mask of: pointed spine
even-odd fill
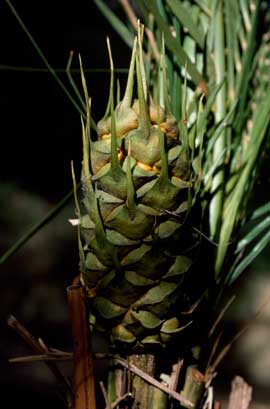
[[[86,115],[86,124],[85,126],[82,116],[81,119],[82,128],[83,148],[83,167],[84,187],[87,192],[91,192],[93,191],[91,179],[90,164],[90,153],[91,137],[90,133],[91,127],[91,100],[89,96],[85,76],[84,74],[82,60],[80,54],[79,57],[80,70],[82,85],[85,99]]]
[[[158,111],[158,117],[159,141],[160,150],[161,162],[161,170],[159,178],[161,183],[164,184],[168,183],[170,182],[169,177],[168,162],[168,158],[165,147],[165,140],[164,135],[160,128],[160,124],[159,113]]]
[[[165,147],[165,140],[163,132],[161,131],[160,124],[161,123],[160,118],[160,110],[158,106],[157,117],[158,115],[158,120],[159,142],[160,151],[161,163],[161,170],[159,178],[161,184],[165,184],[169,182],[169,181],[168,159]],[[162,54],[161,56],[159,68],[158,85],[158,97],[159,105],[163,107],[161,99],[163,96],[163,90],[164,90],[163,86],[160,85],[164,83],[164,80],[162,66]],[[162,96],[161,98],[160,92],[162,92]]]
[[[131,218],[134,218],[136,210],[135,195],[135,190],[132,178],[131,163],[131,144],[129,139],[128,151],[127,162],[126,176],[127,174],[127,206],[130,212]]]
[[[97,242],[101,245],[103,245],[106,240],[106,236],[101,217],[99,209],[99,207],[97,195],[97,189],[95,186],[95,191],[93,203],[94,216],[95,222],[95,229]]]
[[[95,189],[93,201],[94,218],[95,226],[95,233],[97,242],[99,247],[103,250],[105,246],[105,251],[110,255],[113,261],[114,265],[117,270],[120,270],[120,266],[116,250],[113,244],[109,242],[107,238],[99,208],[99,200],[97,196],[97,189],[95,185]]]
[[[140,22],[138,19],[138,37],[139,57],[139,61],[141,74],[143,90],[144,94],[145,101],[147,101],[147,83],[145,69],[144,61],[143,56],[143,51],[142,47],[144,31],[144,27]]]
[[[133,93],[134,77],[135,61],[137,45],[137,37],[135,37],[134,42],[130,64],[128,75],[127,83],[124,96],[121,105],[125,107],[130,107],[131,105]]]
[[[111,98],[113,97],[113,93],[114,75],[114,71],[112,68],[112,62],[110,44],[108,36],[106,40],[107,44],[107,47],[109,51],[110,67],[111,65],[110,74],[110,89],[109,96],[106,109],[104,116],[101,121],[102,121],[106,120],[109,116],[111,108]]]
[[[90,137],[90,125],[91,119],[90,104],[90,100],[87,87],[85,76],[84,74],[82,60],[80,55],[79,53],[79,58],[80,70],[82,85],[84,93],[85,100],[86,118],[86,123],[87,135],[89,139]]]
[[[82,130],[83,150],[83,161],[82,165],[83,177],[83,181],[84,189],[88,192],[92,192],[93,190],[91,178],[90,168],[89,153],[89,139],[87,136],[87,134],[84,122],[82,116],[81,119]]]
[[[150,122],[145,100],[143,88],[142,78],[141,73],[141,69],[139,61],[138,55],[136,55],[136,62],[137,82],[138,89],[139,107],[140,114],[139,117],[139,128],[143,130],[144,132],[145,138],[147,141],[150,133]]]
[[[120,167],[118,160],[117,144],[116,127],[115,117],[114,106],[114,68],[111,50],[109,38],[107,38],[107,44],[110,62],[111,79],[110,88],[110,102],[111,124],[111,167],[112,171],[117,171]]]

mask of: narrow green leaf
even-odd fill
[[[217,16],[218,4],[221,2],[218,0],[211,0],[209,7],[211,10],[211,17],[209,20],[209,22],[206,27],[207,27],[206,32],[207,30],[207,46],[208,52],[212,52],[214,47],[214,43],[215,37],[217,30],[217,21],[216,14]]]
[[[211,13],[209,1],[205,0],[194,0],[194,1],[201,9],[206,15],[206,16],[211,17],[212,15],[212,11]]]
[[[222,123],[218,124],[211,137],[207,146],[206,154],[209,154],[213,148],[216,141],[224,129],[232,124],[232,122],[236,109],[239,100],[235,100],[233,104],[231,105],[230,110],[221,122]],[[228,146],[224,148],[230,148],[229,144]]]
[[[249,32],[251,29],[251,23],[249,7],[250,6],[249,1],[245,0],[240,0],[240,7],[243,18],[243,19],[245,26],[246,31]]]
[[[139,8],[141,13],[143,17],[143,22],[144,20],[145,24],[148,24],[148,20],[149,20],[148,16],[148,12],[146,7],[144,3],[144,0],[136,0],[136,3]]]
[[[70,51],[70,53],[68,61],[66,68],[66,71],[68,79],[79,101],[83,110],[85,110],[85,103],[77,86],[72,76],[71,66],[73,58],[73,51]],[[80,70],[81,72],[81,69]]]
[[[211,237],[213,239],[218,239],[220,227],[223,202],[224,176],[224,167],[220,162],[220,170],[214,175],[211,188],[212,197],[211,199],[209,211],[209,221]],[[223,81],[226,72],[225,57],[224,21],[223,16],[222,3],[219,2],[217,11],[215,15],[216,32],[214,42],[214,53],[216,73],[216,80],[217,84]],[[226,116],[226,82],[217,95],[216,103],[215,122],[218,123]],[[213,161],[216,162],[220,157],[226,146],[226,128],[224,128],[215,143],[213,151]]]
[[[164,34],[166,45],[175,56],[177,63],[180,68],[184,67],[186,64],[188,74],[189,74],[196,85],[198,85],[204,81],[201,74],[198,71],[195,64],[192,63],[190,59],[185,52],[178,42],[173,36],[168,25],[166,23],[160,14],[154,0],[150,0],[147,2],[147,6],[150,12],[154,15],[156,22],[160,29]]]
[[[183,48],[187,55],[194,64],[196,63],[196,43],[193,39],[193,38],[187,35],[185,35],[183,41]],[[196,65],[197,69],[199,68]]]
[[[166,0],[167,3],[171,9],[173,13],[179,20],[183,26],[187,28],[191,37],[192,37],[202,50],[204,49],[205,42],[205,38],[204,33],[199,26],[195,23],[187,9],[183,4],[182,2],[175,0]]]
[[[163,0],[156,0],[158,10],[160,14],[166,23],[167,24],[169,24],[169,20],[165,9],[164,7]]]
[[[251,131],[249,144],[247,148],[245,167],[240,174],[239,179],[235,186],[233,193],[231,194],[229,202],[225,206],[223,214],[223,221],[220,236],[220,244],[218,248],[218,252],[216,262],[216,275],[218,276],[221,270],[222,266],[236,221],[238,215],[238,211],[246,194],[247,188],[251,182],[255,164],[258,160],[259,154],[266,135],[266,131],[269,129],[270,119],[270,89],[268,86],[265,99],[261,101],[255,114],[253,127]]]
[[[111,9],[107,6],[105,1],[99,0],[94,0],[95,3],[101,12],[105,17],[114,29],[120,36],[125,43],[132,49],[133,45],[134,36],[133,34],[127,27],[118,17],[115,13],[113,13]]]
[[[220,165],[221,162],[225,160],[224,159],[226,155],[226,148],[224,148],[223,151],[220,152],[220,156],[219,156],[214,160],[216,161],[211,160],[210,162],[210,166],[206,173],[205,174],[204,179],[205,189],[206,191],[211,189],[212,181],[213,176]]]
[[[181,117],[182,95],[182,81],[181,76],[179,71],[175,65],[176,59],[174,55],[173,60],[174,64],[173,64],[175,69],[173,71],[172,75],[171,82],[169,81],[171,100],[171,105],[170,110],[178,123]],[[180,40],[180,35],[181,29],[180,24],[177,18],[173,16],[173,25],[175,32],[175,36],[180,45],[181,38]],[[167,59],[169,58],[168,56]]]
[[[213,106],[216,100],[217,95],[223,86],[225,82],[225,81],[224,77],[223,79],[219,84],[214,86],[213,88],[209,89],[209,94],[206,101],[203,111],[200,115],[198,119],[198,122],[197,129],[199,132],[203,130],[206,127],[210,112],[213,110]]]
[[[48,68],[31,67],[27,66],[22,66],[4,65],[0,64],[0,70],[6,71],[10,71],[26,73],[42,73],[46,74],[51,72]],[[84,73],[109,73],[111,69],[107,68],[104,68],[100,67],[98,68],[84,68]],[[123,74],[127,74],[129,70],[127,69],[129,68],[115,68],[115,73]],[[63,74],[67,72],[67,68],[53,68],[54,73],[61,73]],[[80,69],[78,68],[70,68],[69,71],[71,73],[80,75]]]
[[[60,200],[54,208],[50,211],[39,221],[23,234],[21,238],[12,245],[0,258],[0,264],[2,264],[8,260],[12,256],[19,251],[21,247],[25,244],[37,233],[46,225],[64,208],[71,198],[73,198],[74,193],[73,188],[67,195]],[[77,186],[77,189],[82,186],[80,182]]]
[[[270,202],[267,203],[255,210],[251,217],[251,220],[254,220],[268,213],[270,213]]]
[[[181,100],[182,94],[182,82],[179,74],[175,71],[173,73],[173,80],[171,86],[172,91],[171,94],[171,111],[177,122],[180,120],[181,114],[181,106],[182,98]]]
[[[254,5],[255,9],[252,15],[252,27],[248,37],[248,42],[247,47],[244,53],[243,60],[243,66],[241,72],[238,77],[237,92],[240,98],[239,105],[239,111],[236,120],[236,127],[238,132],[241,132],[245,123],[245,117],[244,112],[246,108],[246,103],[248,96],[248,90],[250,83],[249,81],[251,73],[251,68],[254,58],[254,52],[256,51],[257,43],[256,45],[257,30],[259,19],[259,0],[256,0]]]
[[[85,113],[78,104],[77,102],[70,93],[53,68],[52,68],[47,59],[36,42],[28,29],[15,9],[10,1],[11,0],[5,0],[8,5],[10,8],[13,14],[19,23],[19,24],[27,36],[37,52],[43,62],[49,71],[55,79],[68,98],[72,103],[78,112],[85,118]]]
[[[235,73],[234,58],[234,54],[235,44],[237,40],[237,25],[235,21],[238,15],[235,12],[235,6],[231,3],[238,3],[233,1],[229,0],[225,2],[225,31],[227,46],[227,67],[228,89],[228,97],[229,101],[233,102],[235,95]]]
[[[228,284],[231,285],[242,273],[251,263],[264,249],[268,244],[270,241],[270,232],[269,230],[255,246],[252,250],[238,265],[232,273],[229,280]]]
[[[268,216],[257,225],[246,235],[240,240],[237,246],[236,253],[238,253],[241,251],[249,244],[258,236],[268,227],[270,226],[270,216]]]

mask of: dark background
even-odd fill
[[[0,0],[0,36],[1,40],[0,63],[0,126],[1,142],[0,153],[0,250],[2,254],[34,223],[40,220],[72,187],[70,163],[73,159],[78,179],[81,165],[81,128],[79,115],[50,73],[7,69],[6,66],[44,68],[43,63],[4,0]],[[1,294],[0,383],[1,399],[11,409],[17,406],[42,409],[48,407],[61,409],[66,407],[60,396],[54,378],[43,364],[8,364],[8,357],[27,355],[33,353],[6,324],[6,317],[13,313],[35,336],[40,337],[50,346],[70,351],[72,347],[68,310],[66,300],[66,288],[78,273],[78,258],[76,230],[68,223],[68,218],[74,218],[74,207],[72,199],[56,218],[38,233],[15,255],[0,267],[1,279]],[[53,68],[66,68],[70,50],[74,51],[73,67],[78,69],[78,52],[82,56],[84,68],[109,68],[106,44],[106,35],[110,36],[115,68],[128,66],[130,51],[108,24],[91,0],[70,1],[54,0],[41,1],[15,0],[12,3]],[[233,333],[260,304],[262,295],[254,293],[254,271],[259,269],[254,266],[250,273],[239,285],[245,301],[237,304],[228,320],[228,326]],[[255,392],[257,401],[266,401],[268,384],[252,378],[248,369],[247,355],[239,358],[241,345],[234,349],[220,370],[223,385],[228,389],[231,376],[236,371],[252,382],[257,382]],[[109,84],[109,73],[87,73],[86,77],[92,102],[92,116],[97,120],[103,115],[107,103]],[[261,261],[259,268],[265,280],[264,293],[269,286],[266,271],[266,263]],[[269,315],[263,318],[263,324],[268,323],[265,335],[258,335],[259,341],[269,336]],[[118,14],[122,14],[117,1],[106,1]],[[74,97],[65,73],[58,74]],[[255,351],[266,349],[263,345],[255,341]],[[64,371],[71,373],[71,365],[63,365]],[[74,73],[74,78],[80,88],[80,76]],[[267,371],[267,356],[262,369]],[[265,251],[263,260],[269,260],[269,255]],[[120,81],[126,77],[122,73]]]
[[[78,180],[80,175],[82,141],[80,116],[50,73],[7,69],[3,66],[41,68],[46,68],[4,0],[0,0],[0,35],[1,41],[0,64],[0,132],[1,136],[0,161],[0,249],[1,255],[30,227],[56,205],[58,201],[72,189],[71,164],[73,159]],[[36,337],[40,337],[50,346],[70,351],[72,347],[68,310],[66,300],[66,288],[78,273],[77,233],[67,220],[75,217],[73,199],[56,218],[39,232],[15,255],[0,267],[1,285],[0,389],[2,402],[6,402],[9,408],[21,407],[56,408],[66,407],[59,394],[59,390],[51,373],[43,364],[26,364],[10,365],[6,360],[10,357],[31,354],[32,352],[17,335],[6,324],[6,316],[14,314]],[[115,67],[127,67],[130,51],[113,31],[91,0],[72,1],[54,0],[39,1],[15,0],[11,2],[53,68],[66,68],[70,51],[74,51],[73,68],[79,68],[78,53],[82,56],[84,68],[109,68],[106,40],[106,36],[110,36]],[[87,73],[86,77],[92,102],[92,116],[98,120],[102,117],[106,108],[109,88],[109,73]],[[65,73],[59,73],[60,78],[74,96]],[[107,1],[108,5],[121,14],[117,1]],[[81,91],[80,75],[75,72],[73,78]],[[71,374],[70,365],[64,365],[64,372]],[[126,77],[122,74],[120,80]]]
[[[5,152],[8,153],[1,161],[1,174],[5,180],[12,180],[24,187],[46,196],[52,200],[58,200],[70,187],[70,162],[73,158],[76,165],[81,156],[81,140],[80,119],[76,111],[52,76],[48,73],[18,72],[1,70],[1,112],[2,140],[5,140]],[[78,52],[82,55],[84,68],[109,68],[106,42],[106,35],[110,36],[116,67],[126,67],[129,56],[129,50],[107,23],[96,7],[93,1],[87,0],[75,1],[13,1],[13,4],[53,68],[65,68],[68,60],[70,51],[74,51],[74,68],[78,68]],[[44,68],[43,63],[27,37],[12,14],[4,0],[0,2],[1,23],[1,64],[5,65]],[[103,114],[106,107],[109,75],[104,73],[98,74],[87,74],[89,92],[93,100],[93,116],[96,118]],[[59,75],[61,79],[70,89],[65,73]],[[117,7],[117,1],[107,1],[108,5]],[[75,74],[76,83],[80,86],[80,76]]]

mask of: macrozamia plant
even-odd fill
[[[82,187],[78,192],[74,172],[73,176],[78,227],[80,266],[80,281],[88,306],[73,310],[73,332],[76,339],[81,323],[89,312],[91,330],[100,332],[108,339],[111,362],[107,386],[102,385],[107,407],[133,407],[162,409],[180,406],[188,408],[212,407],[210,385],[218,365],[230,346],[222,344],[220,325],[226,291],[269,242],[269,204],[250,210],[252,195],[269,141],[270,107],[269,66],[269,8],[266,2],[244,0],[239,2],[211,0],[196,1],[154,0],[136,2],[136,11],[144,25],[138,23],[135,12],[128,1],[120,1],[128,17],[128,23],[123,23],[102,0],[94,0],[98,7],[132,49],[129,70],[125,90],[116,89],[113,58],[109,41],[108,46],[111,76],[109,97],[104,117],[91,127],[91,105],[81,61],[81,76],[86,109],[82,119],[83,153],[81,181]],[[89,403],[89,389],[94,394],[93,385],[88,388],[86,379],[82,379],[84,399],[80,400],[81,383],[75,383],[76,409],[84,409]],[[75,363],[79,374],[87,374],[91,364],[88,357],[84,362],[88,369],[78,369],[79,361],[90,348],[80,349],[75,344]]]

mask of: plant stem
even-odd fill
[[[93,371],[93,357],[91,351],[89,328],[89,324],[86,313],[86,308],[84,300],[84,292],[81,285],[76,284],[67,288],[68,302],[70,311],[72,332],[74,347],[74,368],[73,385],[74,393],[75,409],[96,409],[95,387]]]
[[[155,378],[148,374],[143,370],[139,368],[134,364],[129,361],[129,362],[122,358],[118,357],[114,355],[113,357],[115,361],[131,372],[143,379],[146,382],[154,386],[154,388],[159,389],[167,394],[174,399],[181,403],[181,404],[191,408],[193,407],[192,403],[181,394],[177,392],[173,389],[172,388],[167,386],[163,383],[155,379]],[[99,353],[99,358],[104,358],[104,354],[101,357]],[[156,407],[154,407],[154,409],[159,409]],[[95,357],[98,357],[97,353]]]
[[[141,378],[135,375],[133,379],[133,383],[132,383],[134,391],[135,400],[134,401],[134,408],[138,407],[141,409],[150,409],[151,405],[152,398],[153,392],[153,386],[150,385]],[[143,354],[139,355],[131,355],[129,359],[129,363],[134,364],[138,368],[142,370],[150,376],[154,376],[155,366],[155,359],[154,355],[147,354]]]
[[[201,398],[203,390],[204,390],[205,386],[205,379],[204,375],[195,368],[191,366],[187,368],[187,372],[186,374],[184,387],[182,392],[183,396],[187,398],[190,402],[192,402],[194,408],[197,408],[197,406]],[[183,407],[189,407],[183,404],[182,404]]]

